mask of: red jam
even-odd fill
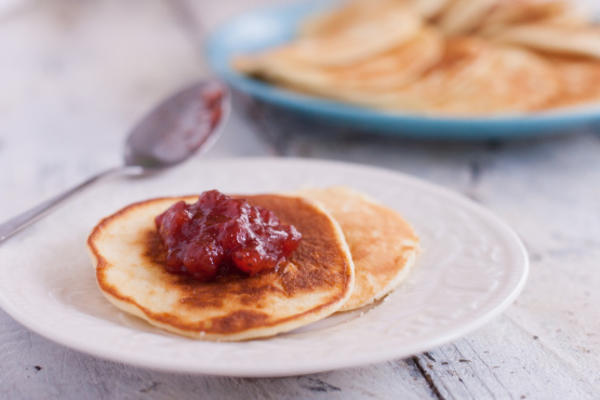
[[[233,267],[250,274],[274,268],[298,247],[301,235],[293,225],[282,225],[272,211],[251,205],[246,200],[233,198],[213,190],[202,193],[197,202],[189,205],[183,201],[179,201],[155,218],[156,227],[161,238],[167,249],[166,267],[169,272],[186,274],[201,280],[210,280],[219,273]]]

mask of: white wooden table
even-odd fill
[[[272,398],[509,399],[600,399],[600,131],[509,142],[463,143],[421,142],[339,132],[328,136],[307,123],[283,116],[259,105],[241,105],[240,101],[220,141],[205,157],[274,155],[330,158],[377,165],[419,176],[456,190],[492,209],[516,229],[530,251],[532,266],[529,282],[519,300],[501,316],[468,337],[411,358],[358,368],[306,376],[275,379],[240,379],[159,373],[97,359],[56,345],[25,329],[0,310],[0,399],[97,399]],[[31,0],[0,10],[0,221],[65,188],[96,171],[119,162],[121,141],[128,127],[153,103],[179,86],[207,74],[202,55],[201,39],[203,32],[236,11],[253,6],[249,1],[189,2],[184,0],[83,2],[62,0],[47,2]]]

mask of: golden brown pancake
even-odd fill
[[[243,196],[252,204],[272,210],[284,224],[293,224],[302,234],[300,245],[278,269],[247,276],[240,273],[222,276],[211,282],[203,282],[167,272],[164,267],[164,249],[155,229],[154,217],[179,200],[194,202],[197,196],[153,199],[133,204],[102,220],[94,229],[88,239],[88,246],[95,264],[98,284],[104,295],[118,308],[144,319],[153,325],[178,334],[199,339],[232,341],[270,336],[293,329],[325,317],[338,310],[348,299],[354,285],[354,266],[339,225],[319,206],[299,197],[276,195]]]
[[[282,46],[258,54],[241,56],[233,60],[233,66],[240,72],[269,81],[292,90],[361,106],[392,112],[409,112],[462,116],[534,112],[560,106],[599,102],[596,92],[591,86],[597,81],[595,64],[553,62],[555,58],[577,57],[600,60],[600,26],[583,13],[583,8],[563,0],[350,0],[340,7],[307,19],[300,29],[298,38]],[[586,87],[580,83],[586,78],[591,83]]]
[[[354,103],[392,111],[404,111],[433,112],[452,115],[471,115],[534,110],[545,104],[558,93],[559,85],[557,76],[551,65],[541,57],[529,51],[509,46],[496,45],[471,37],[456,37],[447,39],[444,54],[439,62],[433,66],[418,79],[401,87],[378,91],[354,90],[339,90],[334,98]]]
[[[382,40],[403,40],[410,31],[420,26],[421,22],[416,13],[416,9],[403,1],[393,0],[353,0],[345,3],[342,7],[311,16],[304,21],[300,27],[299,34],[301,39],[325,39],[335,37],[352,37],[360,42],[362,47],[371,49],[373,44]],[[397,37],[400,32],[404,33]]]
[[[494,40],[557,54],[592,57],[600,60],[600,26],[573,26],[556,23],[533,23],[517,25],[505,28],[493,36]]]
[[[324,189],[305,189],[299,192],[302,196],[318,202],[326,208],[341,226],[353,257],[355,268],[355,285],[350,298],[342,307],[341,311],[356,309],[381,298],[400,284],[408,274],[414,263],[418,249],[419,240],[411,226],[396,212],[379,204],[362,194],[345,187],[332,187]]]
[[[500,0],[453,0],[438,18],[437,24],[442,31],[452,35],[468,33],[476,27],[480,21]]]
[[[392,109],[411,109],[425,111],[434,111],[445,114],[466,115],[534,110],[556,94],[558,90],[557,77],[551,66],[542,58],[528,51],[510,46],[495,45],[472,37],[456,37],[447,40],[445,55],[439,63],[420,79],[402,89],[385,107]]]
[[[446,6],[447,8],[451,0],[404,0],[404,2],[419,15],[427,19],[433,19],[438,17],[441,12],[445,10]]]
[[[295,62],[286,54],[286,48],[275,50],[237,67],[247,73],[253,73],[292,89],[360,105],[392,111],[434,112],[457,115],[469,115],[534,110],[547,103],[558,91],[558,78],[550,65],[541,57],[529,51],[509,46],[489,43],[473,37],[456,37],[443,40],[433,30],[423,29],[418,36],[398,48],[353,65],[335,68],[323,68]]]
[[[307,26],[304,30],[305,34],[286,47],[290,56],[302,62],[326,66],[342,66],[359,61],[402,44],[409,40],[417,34],[421,27],[421,20],[408,8],[403,6],[400,2],[384,0],[365,0],[352,3],[341,11],[335,10],[331,15],[327,14]]]
[[[511,0],[507,1],[500,1],[495,6],[485,17],[480,20],[477,28],[478,34],[491,35],[507,27],[515,25],[545,22],[559,22],[563,24],[581,24],[585,22],[570,5],[564,1],[554,0]]]
[[[341,7],[330,10],[310,16],[302,23],[299,30],[299,34],[304,37],[319,37],[331,35],[339,32],[355,22],[365,14],[372,14],[379,11],[380,5],[384,5],[382,1],[364,0],[353,0],[347,2]]]
[[[558,95],[545,106],[550,107],[560,107],[571,106],[585,103],[600,104],[600,60],[571,57],[552,57],[551,61],[558,75],[561,89]]]
[[[365,60],[342,66],[334,66],[326,67],[303,62],[295,58],[293,52],[288,48],[283,48],[255,57],[238,58],[234,64],[238,70],[263,77],[298,89],[302,91],[343,99],[345,91],[377,91],[400,87],[413,81],[439,60],[443,52],[443,40],[436,32],[430,29],[423,29],[417,36],[405,43]]]

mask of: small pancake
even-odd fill
[[[573,26],[554,23],[541,23],[537,24],[523,24],[508,27],[493,35],[493,39],[500,42],[527,47],[537,50],[558,54],[566,55],[585,56],[600,59],[600,26]]]
[[[437,24],[442,31],[452,35],[468,33],[477,27],[482,18],[501,0],[453,0],[438,18]]]
[[[299,37],[304,38],[323,38],[332,36],[351,29],[355,29],[357,25],[362,25],[376,23],[388,14],[400,11],[404,14],[409,10],[412,11],[419,8],[413,5],[416,1],[411,2],[396,0],[352,0],[343,3],[341,7],[334,7],[329,10],[310,16],[303,21],[299,29]],[[414,19],[419,19],[415,14]]]
[[[377,11],[377,7],[384,2],[380,1],[366,0],[353,0],[347,2],[341,7],[335,7],[329,10],[310,16],[303,21],[299,29],[299,36],[304,37],[315,37],[331,35],[343,29],[361,17],[361,14]]]
[[[321,16],[304,28],[303,33],[297,40],[286,46],[288,54],[299,61],[316,65],[341,66],[359,61],[402,44],[409,40],[419,32],[422,25],[421,19],[400,2],[383,0],[353,2],[345,8]]]
[[[432,19],[438,17],[441,12],[448,6],[450,0],[405,0],[404,2],[419,15],[426,19]]]
[[[434,18],[447,6],[450,0],[353,0],[345,3],[342,7],[338,7],[309,17],[302,23],[299,31],[299,35],[305,37],[311,37],[327,35],[337,31],[359,19],[367,15],[373,15],[377,13],[385,13],[400,8],[409,10],[419,17],[426,19]]]
[[[362,194],[345,187],[332,187],[324,189],[311,188],[302,190],[299,194],[319,203],[328,210],[341,226],[353,257],[355,268],[355,285],[351,296],[339,311],[347,311],[361,307],[381,298],[395,288],[405,279],[413,265],[418,251],[419,240],[411,226],[396,212],[379,204]]]
[[[503,112],[520,112],[536,109],[556,95],[559,89],[558,79],[550,64],[542,58],[531,52],[509,46],[495,45],[470,37],[455,37],[447,40],[445,55],[439,63],[428,71],[423,77],[397,91],[391,91],[385,96],[381,94],[371,99],[363,97],[363,101],[367,101],[381,108],[393,110],[409,110],[457,115],[472,115]]]
[[[257,67],[258,74],[292,89],[369,107],[393,111],[410,111],[459,115],[468,115],[535,110],[557,94],[559,88],[558,79],[554,70],[543,58],[529,51],[505,45],[489,43],[473,37],[454,37],[446,40],[441,54],[432,38],[440,38],[434,33],[428,38],[428,30],[424,30],[423,37],[419,36],[416,43],[432,43],[430,57],[425,50],[420,55],[422,63],[418,64],[419,53],[414,51],[418,46],[405,45],[408,54],[415,54],[414,69],[399,70],[395,78],[392,65],[381,75],[376,74],[353,85],[336,75],[325,75],[320,69],[318,74],[313,70],[299,68],[298,64],[282,63],[274,59],[265,59],[264,64]],[[364,61],[362,72],[374,65]],[[361,69],[357,68],[352,72],[357,78]],[[439,60],[425,68],[435,58]],[[408,59],[408,55],[398,59]],[[345,71],[352,71],[350,67]]]
[[[564,0],[352,0],[341,7],[308,19],[301,29],[299,38],[284,46],[253,56],[244,56],[234,60],[234,68],[243,73],[267,80],[289,89],[339,101],[391,112],[408,112],[462,116],[523,113],[583,103],[597,103],[597,68],[593,60],[600,60],[600,26],[583,13],[583,9]],[[591,63],[554,60],[580,57],[589,59]],[[398,24],[403,18],[410,23],[401,29]]]
[[[443,53],[443,40],[436,32],[430,29],[424,29],[416,37],[405,43],[367,59],[349,65],[324,67],[298,61],[290,52],[288,48],[278,49],[264,54],[255,58],[242,58],[237,60],[236,67],[243,72],[263,77],[267,79],[287,85],[301,91],[333,97],[347,90],[376,91],[400,87],[416,79],[439,60]]]
[[[154,217],[179,200],[194,202],[197,196],[152,199],[131,205],[104,219],[95,227],[88,239],[88,246],[95,266],[99,287],[109,301],[124,311],[144,319],[153,325],[178,334],[198,339],[231,341],[265,337],[288,331],[323,318],[338,310],[348,299],[354,285],[354,266],[348,248],[338,224],[319,206],[301,198],[281,195],[253,195],[245,197],[251,204],[271,209],[284,224],[293,224],[303,235],[299,246],[284,264],[277,269],[252,276],[233,274],[222,276],[211,282],[203,282],[167,272],[164,267],[165,250],[154,226]]]
[[[578,11],[573,8],[573,4],[569,4],[564,1],[558,0],[512,0],[499,2],[485,17],[480,20],[477,33],[489,36],[507,27],[515,25],[545,22],[559,22],[562,24],[576,24],[580,25],[585,23],[585,19],[578,15]]]
[[[558,75],[561,85],[561,89],[558,95],[549,102],[544,108],[563,107],[578,105],[584,103],[591,103],[600,104],[600,60],[582,58],[566,57],[552,57],[550,60]]]

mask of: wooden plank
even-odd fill
[[[476,334],[433,350],[417,357],[419,365],[429,377],[444,399],[531,399],[541,398],[562,399],[568,398],[595,399],[598,395],[598,387],[584,377],[566,360],[555,354],[535,335],[530,335],[507,317],[502,317],[487,325]]]
[[[335,371],[326,373],[297,377],[270,379],[251,379],[182,375],[150,371],[101,360],[64,348],[24,329],[0,311],[0,350],[3,356],[0,366],[0,397],[10,399],[26,399],[35,398],[43,393],[45,399],[75,399],[80,400],[102,398],[127,398],[180,399],[199,396],[205,396],[216,399],[274,398],[281,399],[314,398],[351,399],[367,398],[388,399],[421,399],[434,398],[427,384],[411,362],[400,360],[362,368]]]

